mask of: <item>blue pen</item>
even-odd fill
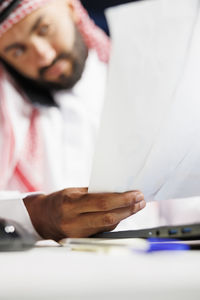
[[[164,251],[185,251],[190,250],[190,246],[186,244],[182,243],[181,244],[179,240],[171,239],[165,239],[151,238],[147,240],[148,244],[146,249],[141,251],[140,249],[139,251],[137,250],[136,252],[148,253]],[[135,253],[134,249],[133,250]]]
[[[162,239],[150,238],[149,240],[148,238],[149,244],[149,249],[145,252],[149,253],[159,251],[185,251],[190,250],[190,246],[186,244],[182,243],[179,242],[179,240],[171,239]]]

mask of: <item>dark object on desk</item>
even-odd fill
[[[144,239],[151,238],[171,239],[188,240],[200,240],[200,224],[186,224],[188,225],[174,226],[164,226],[152,228],[137,230],[122,231],[114,232],[106,232],[95,235],[94,238],[107,238],[111,239],[138,238],[146,238]]]
[[[8,220],[0,219],[0,252],[5,251],[17,251],[26,250],[34,246],[35,242],[35,241],[31,235],[21,226],[15,222]]]

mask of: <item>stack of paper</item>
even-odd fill
[[[110,9],[107,14],[110,26],[113,44],[108,80],[106,99],[102,116],[101,126],[95,154],[90,186],[90,192],[121,192],[129,190],[139,189],[144,193],[147,200],[156,200],[200,195],[200,9],[200,0],[153,0],[138,2]]]
[[[134,250],[135,251],[140,252],[144,252],[148,251],[150,243],[147,240],[143,239],[110,239],[88,238],[68,238],[60,241],[59,244],[73,251],[89,252],[93,253],[114,254],[132,254]]]

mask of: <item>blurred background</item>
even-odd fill
[[[81,0],[82,3],[87,10],[88,10],[89,14],[94,21],[99,26],[109,35],[109,31],[105,17],[104,12],[104,11],[106,8],[118,5],[125,3],[133,2],[138,1],[142,1],[140,0],[95,0]]]

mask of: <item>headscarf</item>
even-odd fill
[[[44,174],[43,165],[43,153],[40,128],[40,113],[38,109],[30,105],[30,121],[25,141],[21,154],[16,162],[14,162],[15,152],[15,145],[16,139],[12,123],[6,105],[6,101],[4,93],[3,82],[7,79],[4,70],[0,65],[0,137],[3,141],[0,145],[0,189],[5,189],[8,180],[11,179],[13,183],[13,189],[17,189],[23,192],[32,192],[44,189],[40,180],[40,175]],[[107,63],[109,59],[110,47],[110,43],[109,39],[100,28],[99,29],[89,17],[86,11],[81,4],[79,0],[71,0],[79,20],[77,25],[89,49],[93,49],[96,51],[100,61]],[[47,4],[51,1],[60,1],[58,0],[0,0],[0,37],[4,34],[16,24],[34,11]],[[25,101],[27,102],[22,90],[21,94]],[[11,175],[9,170],[13,170]]]

